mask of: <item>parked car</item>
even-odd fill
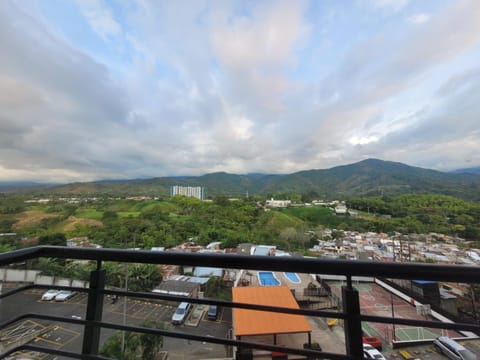
[[[42,295],[41,300],[44,301],[50,301],[54,299],[55,297],[61,291],[53,289],[50,289]]]
[[[213,320],[213,321],[217,320],[218,312],[218,306],[216,305],[210,305],[208,309],[207,315],[207,319],[209,320]]]
[[[477,356],[469,350],[464,347],[451,338],[444,336],[439,337],[433,341],[433,344],[437,346],[440,350],[445,355],[452,360],[476,360]]]
[[[69,298],[73,297],[76,293],[77,292],[66,290],[61,290],[55,297],[55,301],[63,301],[61,302],[67,301]]]
[[[191,304],[186,302],[182,302],[177,308],[171,319],[172,324],[177,325],[182,324],[186,319],[191,309]]]
[[[372,346],[380,351],[382,350],[382,342],[378,337],[372,336],[363,336],[362,339],[363,344],[368,344]]]
[[[379,360],[386,360],[384,356],[375,348],[372,346],[368,344],[363,344],[363,350],[364,356],[366,359]]]

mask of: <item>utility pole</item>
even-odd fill
[[[476,301],[474,289],[473,284],[470,284],[471,297],[472,301],[472,310],[475,322],[475,323],[479,324],[478,323],[476,308]]]
[[[123,325],[126,326],[126,318],[127,310],[128,296],[126,295],[124,296],[123,313]],[[128,270],[128,263],[125,263],[125,292],[129,291],[128,290],[128,277],[129,279]],[[125,331],[122,331],[121,346],[121,351],[123,355],[125,352]],[[136,235],[135,233],[133,237],[134,243],[133,247],[135,250],[136,244]],[[128,245],[127,243],[126,241],[126,245]]]
[[[399,241],[400,243],[400,262],[403,262],[403,251],[402,240],[402,236],[401,236]]]
[[[392,344],[396,339],[395,320],[394,312],[393,295],[391,292],[391,312],[392,318],[393,336],[393,340]]]
[[[128,298],[125,294],[124,298],[123,311],[123,325],[126,326],[126,324],[127,302]],[[125,292],[129,291],[128,290],[128,263],[125,263]],[[125,331],[122,331],[121,346],[121,351],[123,355],[125,351]]]

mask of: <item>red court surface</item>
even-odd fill
[[[415,306],[400,298],[392,294],[377,284],[371,283],[359,283],[353,285],[359,292],[361,313],[365,315],[379,316],[388,317],[396,319],[402,318],[420,320],[437,320],[429,315],[418,315]],[[415,327],[397,324],[395,327],[395,341],[413,341],[427,339],[433,339],[439,336],[460,337],[461,335],[455,331],[438,329]],[[392,324],[370,323],[363,322],[362,325],[364,332],[371,336],[378,336],[388,343],[392,343],[394,326]],[[341,299],[341,283],[330,283],[333,298]],[[393,317],[392,314],[392,305],[393,307]]]

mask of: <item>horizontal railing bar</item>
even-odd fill
[[[167,264],[202,266],[231,269],[262,270],[285,272],[290,271],[299,273],[347,276],[382,277],[402,279],[448,281],[467,283],[478,283],[480,279],[480,268],[469,266],[408,263],[401,263],[284,257],[252,256],[223,254],[160,252],[137,250],[78,248],[40,246],[0,254],[0,266],[41,257],[50,258],[92,260],[100,264],[106,261],[130,263]],[[30,318],[69,323],[86,326],[136,332],[232,346],[260,349],[270,351],[280,351],[292,354],[325,358],[336,360],[355,358],[348,355],[319,352],[315,350],[294,348],[215,337],[181,333],[159,329],[123,325],[99,321],[91,321],[40,314],[24,314],[0,324],[2,329],[20,320]],[[124,296],[142,299],[162,300],[179,302],[184,301],[209,305],[214,304],[225,307],[323,317],[342,319],[348,319],[348,314],[341,312],[285,308],[273,306],[231,302],[213,299],[197,299],[154,293],[140,293],[120,290],[98,289],[39,284],[25,286],[10,290],[0,295],[1,299],[32,288],[69,290],[92,294],[103,294]],[[465,330],[480,333],[480,324],[455,323],[364,315],[360,314],[359,321],[363,321],[456,330]],[[63,350],[55,350],[58,355],[84,359],[102,359],[101,357],[86,355],[71,356],[68,352],[59,353]],[[35,346],[23,345],[18,348],[41,348]]]
[[[164,295],[155,293],[135,292],[119,290],[109,290],[93,289],[77,287],[72,287],[52,285],[34,285],[29,285],[9,291],[8,293],[1,294],[0,298],[9,296],[24,290],[33,289],[51,289],[68,290],[86,293],[94,291],[108,295],[116,295],[142,299],[160,300],[176,302],[182,302],[186,301],[193,303],[212,305],[217,305],[232,308],[241,308],[254,310],[294,314],[321,317],[325,317],[341,319],[346,319],[345,313],[316,310],[299,309],[244,303],[233,302],[221,300],[210,299],[206,298],[200,299],[181,297],[183,296]],[[3,327],[0,324],[0,329]]]
[[[237,340],[233,340],[211,336],[206,336],[174,332],[166,330],[151,328],[131,326],[105,322],[91,321],[76,319],[65,318],[57,316],[33,313],[18,316],[16,321],[28,318],[58,322],[62,322],[73,323],[79,325],[89,325],[116,330],[150,334],[160,336],[172,337],[201,342],[206,342],[239,347],[261,349],[271,351],[281,351],[281,352],[307,356],[314,356],[336,360],[334,359],[354,360],[355,358],[347,355],[325,352],[320,352],[315,350],[303,349],[259,343]]]
[[[395,323],[396,324],[427,327],[434,328],[456,330],[460,330],[476,332],[480,332],[480,325],[467,323],[448,323],[437,321],[420,320],[400,318],[394,318],[394,321],[392,321],[392,317],[385,317],[366,315],[360,315],[361,321],[362,321],[391,324]]]
[[[30,314],[22,314],[15,317],[0,323],[0,330],[2,330],[10,325],[15,323],[16,322],[26,319],[28,319],[29,315]]]
[[[8,297],[20,292],[24,291],[29,290],[36,287],[37,286],[33,284],[29,284],[27,285],[26,285],[3,292],[3,288],[2,291],[2,293],[0,293],[0,299]]]
[[[247,303],[232,302],[228,301],[204,298],[190,298],[179,296],[157,294],[157,293],[134,292],[117,290],[108,290],[99,290],[99,293],[102,293],[110,295],[116,295],[157,300],[161,300],[177,302],[186,302],[198,304],[217,305],[224,307],[235,308],[241,308],[262,311],[277,312],[301,315],[306,315],[320,317],[328,317],[341,319],[345,319],[346,317],[345,313],[316,310],[300,309],[263,305]]]
[[[110,290],[106,289],[96,291],[109,295],[113,295],[126,296],[134,298],[171,301],[174,302],[181,302],[186,300],[191,303],[215,305],[232,308],[240,308],[256,310],[286,313],[319,317],[324,317],[341,319],[345,319],[347,315],[343,313],[317,310],[297,309],[244,303],[232,302],[205,298],[201,299],[187,298],[180,296],[165,295],[153,293],[123,291],[121,290]],[[446,323],[435,321],[395,318],[395,323],[406,325],[420,325],[435,328],[442,328],[446,329],[476,331],[480,332],[480,325],[465,323]],[[0,298],[4,298],[26,290],[39,288],[48,289],[53,289],[70,290],[87,293],[94,290],[86,288],[61,286],[51,285],[31,284],[11,290],[0,295]],[[360,315],[361,321],[366,321],[382,323],[392,323],[392,317],[383,317],[368,315]],[[5,326],[0,323],[0,329]]]
[[[232,302],[205,298],[201,299],[189,298],[184,297],[141,292],[134,292],[119,290],[110,290],[106,289],[97,291],[108,295],[128,296],[134,298],[171,301],[174,302],[181,302],[186,300],[191,303],[215,305],[232,308],[241,308],[262,311],[266,311],[320,317],[324,317],[342,319],[346,319],[347,315],[343,313],[317,310],[299,309],[244,303]],[[459,330],[480,331],[480,325],[464,323],[455,323],[451,324],[435,321],[395,318],[395,323],[406,325],[420,325],[433,328],[439,328]],[[1,294],[0,298],[8,296],[27,289],[38,288],[46,288],[71,290],[87,293],[94,290],[86,288],[43,285],[29,285],[9,291],[8,293]],[[392,323],[392,318],[367,315],[360,315],[361,321],[366,321],[382,323]],[[0,328],[4,327],[0,324]]]
[[[77,353],[51,348],[42,347],[37,345],[25,344],[14,350],[14,351],[31,351],[61,356],[85,360],[111,360],[110,358],[97,355],[93,355]]]
[[[29,259],[40,257],[39,253],[42,251],[43,246],[37,246],[1,253],[0,256],[0,266],[9,265],[15,263],[22,262]]]
[[[291,271],[302,273],[337,275],[350,276],[348,275],[374,277],[379,275],[390,278],[453,281],[468,283],[478,282],[480,278],[480,267],[457,265],[422,264],[416,263],[400,263],[373,261],[320,259],[287,257],[252,256],[224,254],[162,252],[138,250],[78,248],[47,246],[41,246],[0,254],[0,266],[22,260],[40,257],[48,257],[70,259],[95,260],[136,263],[191,265],[237,269],[242,269],[282,271]]]
[[[56,316],[30,313],[31,314],[23,314],[0,325],[2,329],[9,325],[22,320],[31,318],[68,323],[80,325],[91,324],[104,328],[108,328],[116,330],[121,330],[148,333],[165,336],[197,341],[204,341],[227,345],[252,347],[267,350],[282,350],[287,353],[290,348],[279,347],[275,348],[256,343],[244,342],[219,338],[206,337],[187,334],[182,334],[175,332],[138,327],[126,326],[118,324],[102,322],[92,322],[80,319],[66,318]],[[420,325],[433,328],[443,328],[455,330],[467,330],[474,331],[479,329],[479,327],[471,324],[453,323],[445,323],[405,319],[397,318],[395,324],[410,325],[415,326]],[[392,319],[387,317],[365,316],[361,316],[362,321],[378,322],[383,323],[391,323]],[[322,358],[328,358],[335,359],[335,354],[322,353]],[[303,351],[298,352],[297,349],[292,348],[294,354],[305,355],[309,355]],[[343,357],[338,358],[343,360]]]

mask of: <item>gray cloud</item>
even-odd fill
[[[456,1],[419,26],[401,20],[402,28],[397,31],[376,31],[353,48],[349,47],[342,60],[332,66],[332,71],[321,79],[295,76],[305,62],[322,64],[323,53],[307,49],[316,43],[314,29],[323,27],[307,20],[308,4],[297,2],[266,2],[250,5],[247,12],[237,3],[204,1],[186,2],[145,1],[120,4],[125,19],[115,19],[113,10],[95,1],[77,3],[91,28],[111,51],[112,59],[99,59],[68,42],[48,23],[23,10],[20,3],[3,1],[0,7],[0,179],[22,178],[66,181],[105,178],[174,175],[195,175],[213,171],[286,173],[309,168],[322,168],[373,157],[441,168],[480,160],[473,150],[479,140],[479,69],[459,65],[458,58],[479,51],[480,10],[470,1]],[[409,2],[379,1],[374,4],[375,11],[406,11]],[[420,91],[421,85],[433,92],[416,103],[407,98],[410,91]],[[403,109],[402,99],[414,104]],[[449,69],[448,76],[442,74],[441,67]]]
[[[64,169],[72,174],[79,172],[80,177],[84,168],[71,165],[80,163],[87,164],[102,153],[92,153],[90,139],[95,138],[95,141],[115,132],[115,128],[125,122],[128,108],[126,94],[110,79],[106,68],[57,38],[28,14],[22,11],[10,2],[3,2],[0,8],[0,43],[2,54],[0,58],[0,90],[0,103],[5,110],[1,124],[2,134],[12,134],[13,143],[8,147],[15,156],[1,156],[2,167],[27,170],[36,168],[55,169]]]

